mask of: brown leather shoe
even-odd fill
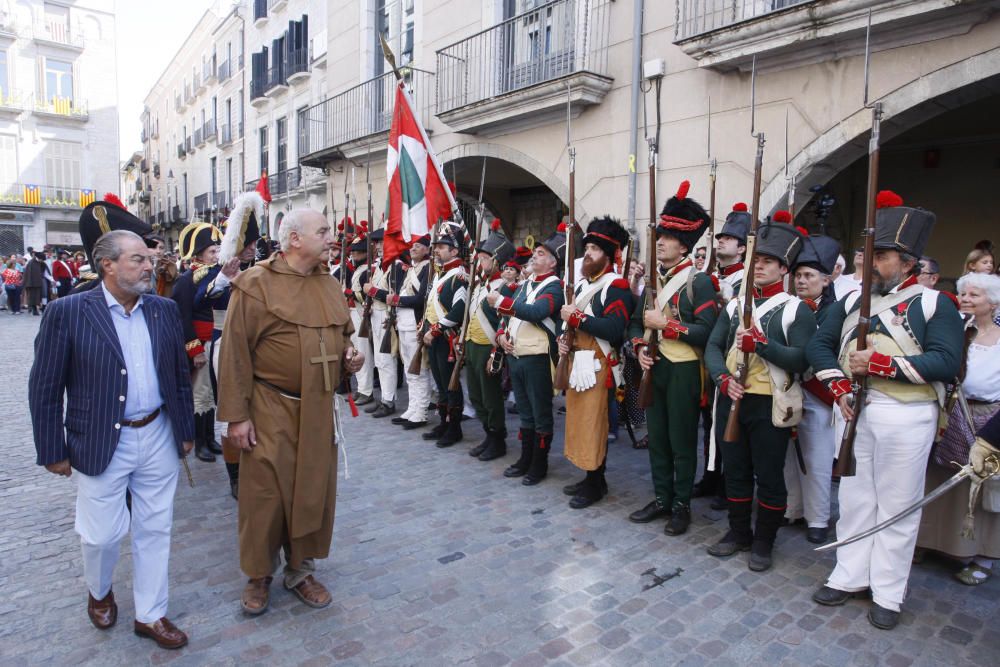
[[[118,610],[112,590],[109,590],[108,594],[101,600],[96,600],[88,591],[88,615],[93,625],[100,630],[107,630],[114,626],[117,620]]]
[[[241,598],[241,606],[245,614],[253,616],[261,614],[265,612],[269,605],[269,587],[273,578],[270,576],[261,578],[249,579],[243,592]]]
[[[314,579],[313,575],[308,575],[305,579],[293,588],[289,589],[302,601],[307,605],[314,608],[323,608],[327,606],[331,603],[332,599],[331,595],[325,587]]]
[[[178,649],[184,646],[188,643],[188,638],[186,634],[180,630],[167,618],[164,617],[152,623],[147,624],[136,621],[134,623],[134,631],[137,636],[142,637],[147,637],[153,639],[159,647],[166,649]]]

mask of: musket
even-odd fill
[[[789,174],[789,115],[786,107],[785,120],[784,149],[784,174],[787,184],[787,209],[791,218],[790,222],[794,227],[795,205],[795,195],[796,179],[794,173]],[[794,277],[794,273],[790,271],[785,275],[788,283],[787,288],[787,294],[796,295],[796,291]],[[800,464],[804,469],[803,457],[796,438],[796,452],[799,458]]]
[[[423,337],[425,333],[428,308],[434,307],[429,302],[431,297],[435,275],[438,269],[432,255],[428,261],[428,267],[427,284],[424,293],[422,317],[419,324],[416,329],[417,343],[417,349],[411,360],[410,364],[407,370],[409,375],[419,375],[422,369],[424,344]],[[431,231],[432,243],[437,239],[440,220],[437,221]]]
[[[751,212],[751,224],[746,243],[746,252],[748,272],[741,283],[740,298],[743,309],[742,316],[742,328],[749,332],[753,327],[753,312],[754,308],[753,289],[753,270],[756,258],[756,239],[760,224],[760,197],[765,136],[763,132],[756,132],[755,123],[755,99],[756,57],[754,57],[752,69],[751,92],[751,137],[755,138],[757,144]],[[733,400],[723,436],[726,442],[737,442],[740,436],[739,421],[740,399]],[[744,388],[748,378],[751,352],[743,352],[738,361],[735,380]]]
[[[372,298],[367,294],[363,294],[363,301],[364,305],[358,335],[361,338],[369,338],[374,343],[372,336],[371,325]],[[373,207],[371,195],[370,170],[370,156],[369,154],[368,175],[368,181],[367,188],[368,192],[367,203],[367,217],[369,229],[369,238],[371,232],[374,232]],[[374,245],[370,237],[366,250],[366,255],[367,274],[366,279],[370,284],[374,278],[374,272],[373,268],[374,260]],[[352,182],[354,171],[352,167]]]
[[[575,254],[576,246],[574,236],[577,227],[575,216],[575,163],[576,151],[571,142],[571,88],[568,84],[567,111],[567,147],[569,159],[569,182],[568,221],[566,227],[566,241],[564,279],[564,303],[568,305],[575,303]],[[556,369],[553,384],[556,391],[564,391],[569,389],[570,361],[575,341],[575,329],[567,326],[563,334],[564,340],[569,349],[568,353],[560,356]],[[608,259],[613,262],[613,257]]]
[[[478,265],[476,250],[479,247],[484,213],[484,193],[486,169],[486,161],[484,157],[481,174],[477,219],[473,245],[470,254],[470,269],[471,273],[469,289],[469,296],[463,314],[463,318],[456,347],[455,362],[449,381],[449,391],[460,391],[460,372],[465,363],[466,355],[466,337],[477,290],[483,277]],[[487,279],[490,272],[487,272]]]
[[[708,120],[708,155],[710,170],[709,178],[710,188],[709,211],[709,245],[707,262],[703,271],[710,276],[715,269],[716,258],[715,231],[716,185],[718,164],[717,159],[712,156],[711,145],[711,98],[709,97],[708,103],[709,107]]]
[[[883,110],[881,102],[869,105],[870,36],[871,28],[871,10],[869,10],[868,23],[866,35],[864,90],[864,108],[872,109],[872,127],[869,145],[869,161],[863,268],[858,323],[855,330],[856,351],[867,350],[870,327],[876,214],[876,206],[880,151],[880,126]],[[849,399],[854,409],[853,418],[846,423],[834,471],[834,475],[849,476],[855,475],[854,442],[857,432],[857,424],[867,398],[868,384],[866,375],[855,375],[852,379],[852,393]]]
[[[657,227],[658,222],[656,196],[656,179],[657,147],[655,138],[648,138],[649,149],[649,216],[647,245],[648,261],[646,292],[647,311],[656,309],[658,286],[658,276],[656,255]],[[644,371],[640,381],[638,403],[641,408],[649,408],[653,402],[653,373],[651,368]],[[657,329],[647,328],[644,335],[647,353],[655,364],[659,346],[659,335]]]

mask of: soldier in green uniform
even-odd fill
[[[684,181],[676,195],[666,202],[658,223],[656,248],[657,266],[651,277],[658,281],[656,304],[649,303],[651,293],[647,290],[642,307],[634,311],[629,331],[641,368],[653,372],[654,401],[646,412],[649,437],[648,448],[655,499],[628,517],[632,522],[645,523],[662,516],[671,516],[664,533],[681,536],[690,526],[690,503],[697,463],[699,405],[705,393],[701,356],[717,318],[716,292],[710,277],[694,268],[690,253],[709,224],[709,215],[700,204],[687,196],[689,181]],[[642,333],[647,329],[658,330],[659,348],[651,355]]]
[[[761,226],[757,239],[757,247],[751,285],[744,285],[753,297],[753,324],[749,330],[744,329],[742,317],[743,295],[729,302],[713,329],[705,353],[706,365],[720,392],[715,436],[721,444],[729,509],[729,530],[721,540],[707,549],[710,555],[721,557],[747,550],[751,551],[749,567],[756,572],[771,568],[774,541],[784,516],[787,499],[783,470],[791,428],[798,423],[802,412],[801,389],[794,377],[806,370],[805,347],[817,328],[812,311],[807,305],[784,290],[783,279],[801,251],[805,236],[791,225],[774,223]],[[735,442],[726,442],[723,436],[731,408],[736,400],[740,401],[738,418],[739,436]],[[741,384],[737,375],[746,353],[750,355],[745,384]],[[757,499],[756,526],[750,528],[755,494]]]
[[[466,238],[462,225],[451,221],[445,221],[440,224],[437,236],[433,240],[433,253],[440,270],[432,285],[428,300],[423,337],[424,344],[428,349],[429,364],[438,393],[438,410],[441,421],[438,426],[422,436],[424,440],[434,440],[439,448],[449,447],[463,439],[461,425],[463,405],[463,394],[460,387],[456,392],[448,389],[455,362],[454,346],[464,315],[467,300],[468,280],[461,254],[466,245]]]
[[[523,477],[522,484],[528,486],[539,484],[546,476],[554,426],[553,409],[553,373],[557,355],[557,323],[564,298],[562,282],[556,272],[565,259],[566,234],[564,225],[560,224],[556,232],[533,250],[533,276],[519,286],[513,296],[505,297],[498,292],[489,293],[486,301],[504,317],[496,339],[506,353],[520,421],[521,454],[518,460],[503,472],[506,477]]]
[[[870,345],[863,351],[856,350],[856,327],[859,315],[860,293],[851,293],[833,305],[806,351],[817,378],[826,384],[836,398],[835,414],[839,433],[854,415],[850,376],[868,376],[868,398],[858,418],[854,448],[856,475],[842,478],[839,491],[840,517],[836,527],[838,538],[856,535],[917,502],[924,494],[927,461],[937,429],[939,408],[944,396],[944,383],[952,381],[959,371],[964,328],[954,303],[945,294],[918,284],[919,263],[935,220],[933,212],[904,206],[899,195],[886,191],[878,193],[874,242],[875,250],[871,299]],[[868,618],[873,626],[887,630],[896,626],[907,583],[921,516],[919,510],[879,532],[837,550],[837,565],[826,584],[812,596],[819,605],[835,606],[869,588],[873,596]]]
[[[475,268],[479,273],[476,289],[469,302],[471,310],[464,344],[466,380],[470,400],[487,435],[483,442],[470,450],[469,455],[484,461],[489,461],[506,455],[506,432],[501,375],[488,373],[487,368],[490,355],[496,344],[496,332],[500,323],[499,313],[485,300],[488,294],[495,291],[505,296],[511,296],[513,292],[501,276],[500,268],[515,256],[515,248],[503,232],[499,218],[491,224],[490,236],[478,246]]]

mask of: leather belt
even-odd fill
[[[123,420],[119,423],[124,427],[140,428],[149,424],[157,418],[162,410],[162,406],[145,417],[137,420]]]

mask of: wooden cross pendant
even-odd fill
[[[326,392],[332,391],[331,377],[329,363],[339,359],[339,355],[327,354],[324,338],[320,337],[320,355],[315,357],[310,357],[310,363],[323,365],[324,387]]]

